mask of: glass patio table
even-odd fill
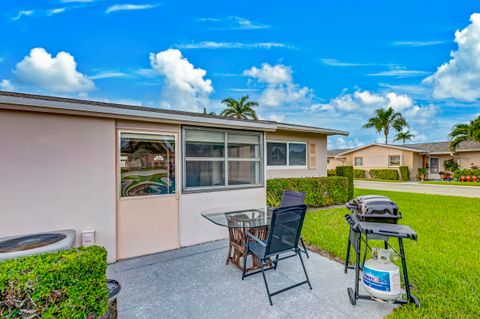
[[[260,239],[265,240],[268,233],[268,226],[270,225],[272,214],[274,208],[269,206],[247,207],[232,206],[230,207],[215,208],[202,211],[201,215],[208,220],[213,223],[220,226],[227,227],[229,232],[229,247],[226,264],[230,263],[243,271],[243,258],[247,258],[245,244],[247,240],[246,232],[248,231]],[[246,272],[254,270],[260,267],[258,259],[252,257],[252,263],[247,266]]]

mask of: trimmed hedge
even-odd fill
[[[354,174],[354,178],[366,178],[366,173],[367,171],[363,169],[354,169],[353,174]]]
[[[336,175],[339,176],[347,177],[349,184],[349,188],[348,193],[349,199],[352,199],[354,195],[354,173],[353,166],[337,166],[336,169]]]
[[[320,207],[346,203],[350,199],[348,191],[349,189],[349,182],[347,178],[334,176],[335,177],[316,177],[294,178],[277,178],[267,180],[267,197],[272,198],[280,199],[284,191],[306,192],[305,203],[311,207]]]
[[[400,179],[405,182],[410,180],[409,169],[409,167],[407,166],[400,166],[399,170],[400,172]]]
[[[336,176],[336,169],[328,169],[327,172],[327,176]]]
[[[454,178],[456,179],[460,179],[461,176],[480,176],[480,169],[461,169],[463,170],[458,170],[454,172]]]
[[[11,259],[0,262],[0,318],[98,318],[108,310],[108,289],[106,285],[106,259],[107,253],[104,248],[96,246],[82,248],[75,248],[59,252],[42,254]]]
[[[390,180],[399,180],[399,174],[398,170],[394,169],[370,169],[369,173],[373,179]]]

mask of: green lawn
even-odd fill
[[[388,196],[398,204],[403,216],[401,223],[410,225],[418,234],[418,242],[406,240],[405,245],[408,269],[413,288],[413,292],[421,301],[423,307],[419,309],[411,305],[403,306],[393,312],[390,318],[480,318],[480,199],[420,194],[357,189],[354,195],[379,194]],[[348,231],[348,225],[343,217],[348,211],[344,208],[331,209],[308,212],[302,235],[307,244],[337,259],[344,260]],[[349,302],[346,291],[345,286],[345,303]],[[371,302],[361,300],[358,302]]]
[[[355,178],[355,180],[368,181],[384,182],[401,183],[405,183],[405,182],[398,180],[386,180],[380,179],[364,178]]]
[[[419,183],[424,184],[430,184],[447,185],[451,185],[468,186],[480,186],[480,182],[468,182],[450,181],[424,181]]]

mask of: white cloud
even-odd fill
[[[290,67],[280,64],[273,66],[265,62],[260,68],[253,67],[242,72],[245,76],[250,77],[257,81],[266,85],[260,97],[259,101],[261,105],[274,107],[281,106],[285,106],[291,104],[303,104],[310,101],[313,94],[313,91],[307,87],[302,87],[293,82],[292,71]]]
[[[65,12],[67,8],[63,7],[64,8],[58,8],[50,10],[47,11],[47,15],[50,16],[61,13]]]
[[[20,10],[16,16],[12,18],[12,21],[16,21],[20,19],[25,16],[30,16],[34,14],[34,11],[32,10],[22,10],[21,12]]]
[[[271,27],[269,25],[257,23],[242,17],[236,16],[229,16],[227,17],[214,17],[204,18],[198,19],[199,22],[203,22],[211,24],[219,29],[232,30],[245,30],[262,29],[266,29]]]
[[[127,75],[126,73],[113,71],[104,71],[106,72],[102,72],[89,76],[89,78],[93,80],[100,79],[115,78],[126,77]]]
[[[393,69],[391,70],[368,74],[368,76],[389,77],[413,77],[424,76],[430,73],[426,71],[415,70],[399,69]]]
[[[471,23],[462,30],[455,32],[455,41],[458,45],[458,49],[450,53],[451,57],[450,61],[438,67],[436,72],[428,78],[424,79],[423,83],[433,87],[433,96],[438,99],[452,98],[460,100],[473,101],[480,98],[480,36],[480,14],[475,13],[470,16]]]
[[[265,63],[259,68],[254,66],[249,69],[244,71],[243,75],[255,78],[262,82],[270,84],[276,84],[287,83],[292,81],[292,71],[290,67],[280,64],[272,66],[272,65]]]
[[[413,47],[421,47],[438,45],[446,43],[446,41],[436,40],[427,40],[423,41],[395,41],[391,44],[394,46]]]
[[[12,84],[10,80],[4,79],[1,81],[0,82],[0,89],[4,91],[15,91],[15,87]]]
[[[360,147],[364,145],[358,138],[359,137],[345,137],[339,136],[341,137],[329,137],[328,142],[328,149],[342,149],[355,148]]]
[[[283,43],[273,42],[262,42],[252,43],[230,42],[203,41],[202,42],[192,43],[187,43],[174,45],[175,48],[182,49],[263,49],[282,48],[293,49],[294,47],[288,45]]]
[[[108,7],[105,13],[108,14],[115,12],[122,11],[143,10],[155,8],[159,6],[158,4],[118,4]]]
[[[156,54],[150,53],[150,60],[152,68],[165,78],[164,85],[162,89],[162,106],[165,107],[188,110],[196,110],[208,104],[208,96],[213,92],[213,88],[211,80],[205,79],[206,71],[202,69],[194,67],[182,54],[178,49],[169,49]]]
[[[284,123],[286,119],[286,116],[283,114],[279,114],[273,113],[263,117],[265,116],[261,116],[260,118],[266,120],[273,121],[277,122]]]
[[[368,63],[359,63],[343,62],[336,59],[330,58],[323,58],[319,60],[326,65],[336,67],[352,67],[367,66],[371,66],[376,64]]]
[[[34,48],[22,61],[17,64],[14,73],[19,81],[45,89],[54,92],[63,93],[84,92],[94,89],[94,82],[77,70],[77,63],[72,55],[64,51],[60,52],[54,57],[42,48]]]
[[[421,126],[425,129],[423,126],[435,125],[435,117],[439,111],[438,107],[434,105],[418,105],[413,98],[406,94],[399,94],[395,92],[386,92],[376,93],[368,91],[358,90],[352,93],[344,93],[330,100],[329,103],[321,104],[315,104],[310,107],[310,112],[320,112],[330,116],[336,116],[342,113],[346,117],[354,114],[360,126],[364,124],[368,118],[372,116],[377,108],[392,107],[395,111],[403,113],[403,115],[412,126]]]

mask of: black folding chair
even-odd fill
[[[311,290],[312,288],[298,245],[300,234],[307,208],[306,204],[288,207],[275,209],[272,214],[271,223],[266,241],[261,240],[257,237],[247,231],[246,253],[245,256],[250,253],[254,255],[259,259],[261,270],[253,272],[247,274],[245,270],[247,258],[244,258],[244,264],[242,276],[242,280],[246,277],[260,272],[262,273],[266,289],[270,304],[273,305],[271,297],[304,284],[308,284]],[[265,274],[265,271],[269,269],[276,269],[278,261],[297,256],[299,257],[303,270],[305,274],[306,280],[274,292],[270,292]],[[279,254],[289,253],[290,254],[282,258]],[[265,269],[265,267],[273,264],[273,267]],[[275,256],[274,260],[270,259]]]
[[[304,204],[305,194],[304,192],[303,192],[284,191],[282,197],[281,203],[281,207],[287,207],[291,206],[302,205]],[[302,237],[300,235],[300,241],[301,245],[303,248],[302,253],[303,251],[306,255],[309,259],[309,255],[306,247]]]

